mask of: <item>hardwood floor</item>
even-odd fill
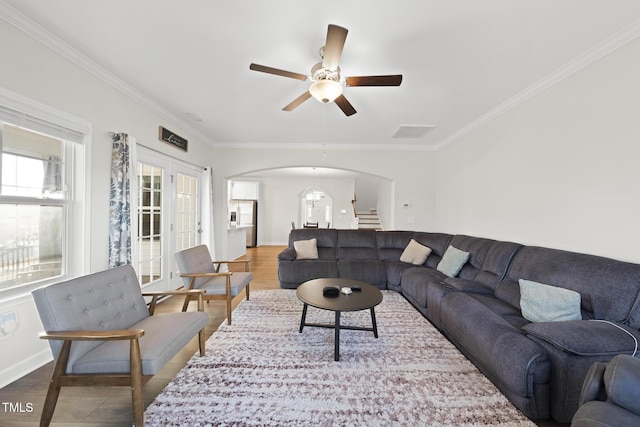
[[[132,425],[131,396],[129,387],[64,387],[61,392],[52,421],[51,426],[119,427]],[[51,362],[0,390],[0,427],[24,427],[38,426],[42,408],[53,369],[53,363]],[[281,246],[262,246],[257,248],[248,248],[245,256],[240,259],[251,259],[250,268],[254,276],[250,290],[279,289],[277,274],[277,254],[285,248]],[[146,408],[198,349],[196,337],[166,364],[164,368],[143,387]],[[209,315],[209,323],[206,329],[206,336],[209,337],[225,319],[225,309],[223,301],[212,301],[204,306]],[[157,313],[176,311],[181,309],[182,301],[170,298],[158,304]],[[234,301],[234,307],[244,298],[239,296]],[[195,303],[191,303],[190,310],[195,309]],[[14,408],[9,411],[9,404]]]
[[[115,427],[132,425],[131,395],[128,387],[65,387],[61,392],[51,426]],[[38,426],[41,412],[54,364],[50,363],[0,390],[0,427],[25,427]],[[277,273],[277,254],[285,248],[281,246],[261,246],[247,249],[247,254],[242,258],[251,260],[250,268],[254,276],[251,286],[252,290],[279,288]],[[180,352],[155,376],[144,387],[145,407],[149,405],[199,348],[195,338]],[[209,324],[206,329],[207,339],[225,319],[224,302],[212,301],[204,306],[209,315]],[[159,303],[157,313],[180,310],[183,302],[175,299],[169,299]],[[550,422],[538,422],[539,427],[560,427],[569,425]],[[3,403],[12,404],[17,411],[8,411]],[[243,299],[239,297],[234,300],[234,307]]]

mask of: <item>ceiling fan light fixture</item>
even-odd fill
[[[319,80],[312,83],[309,89],[309,92],[314,98],[323,103],[328,103],[333,101],[341,95],[343,91],[343,86],[338,82],[331,80]]]

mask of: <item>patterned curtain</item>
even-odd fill
[[[113,135],[113,141],[111,175],[109,224],[109,268],[131,264],[131,233],[130,174],[129,139],[126,133],[118,133]]]

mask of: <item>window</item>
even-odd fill
[[[0,296],[5,297],[17,293],[26,292],[47,282],[69,278],[86,272],[89,259],[85,253],[86,241],[86,199],[85,192],[88,187],[88,177],[84,177],[85,163],[85,152],[84,139],[90,134],[90,126],[66,115],[22,98],[17,102],[19,109],[15,109],[17,98],[5,91],[0,91]],[[81,128],[69,127],[68,123],[76,123]],[[66,124],[56,124],[57,118]],[[38,116],[30,115],[32,111],[38,112]]]
[[[0,289],[7,288],[48,278],[57,277],[63,273],[62,256],[63,252],[64,219],[67,203],[64,196],[62,182],[64,165],[62,151],[64,143],[63,141],[3,123],[0,131],[2,135],[1,180],[0,192],[2,199],[0,206],[0,264],[2,268],[0,278]]]

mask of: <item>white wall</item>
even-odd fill
[[[437,154],[437,227],[440,231],[469,234],[589,253],[640,263],[640,166],[640,128],[638,124],[640,105],[640,40],[635,40],[497,118]]]
[[[299,197],[306,188],[312,185],[312,179],[277,177],[264,177],[260,179],[261,190],[259,206],[258,243],[262,245],[286,245],[288,241],[288,236],[291,229],[291,221],[295,222],[297,227],[301,227],[300,220],[300,204]],[[314,181],[316,186],[327,192],[332,198],[333,203],[332,210],[332,228],[349,228],[354,215],[351,206],[351,200],[353,196],[354,180],[343,178],[322,178],[316,177]],[[344,209],[348,212],[345,214],[339,213]]]
[[[372,209],[377,209],[379,185],[380,178],[373,176],[360,174],[355,181],[355,194],[357,199],[356,206],[356,210],[360,212],[366,212]]]

